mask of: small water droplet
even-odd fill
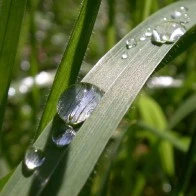
[[[146,33],[145,31],[145,36],[148,37],[152,36],[152,29],[151,28],[147,28]]]
[[[159,44],[168,43],[172,43],[178,40],[186,31],[185,27],[183,26],[179,23],[174,22],[170,21],[166,22],[165,22],[158,25],[153,29],[152,38],[152,42],[159,43]]]
[[[183,14],[179,11],[175,10],[171,15],[172,20],[173,19],[177,19],[181,17],[182,15]]]
[[[38,168],[44,163],[45,159],[44,153],[40,150],[33,147],[29,147],[31,148],[28,148],[25,154],[24,161],[24,163],[28,170],[34,170]]]
[[[139,40],[141,41],[145,41],[146,39],[146,37],[144,35],[140,37]]]
[[[180,6],[180,10],[185,13],[186,12],[188,11],[188,8],[183,6]]]
[[[61,127],[60,129],[55,130],[55,131],[52,135],[52,140],[57,147],[63,147],[69,144],[70,142],[71,144],[71,142],[76,134],[76,133],[71,126],[63,126],[65,127]]]
[[[132,49],[130,48],[136,47],[137,43],[137,41],[133,38],[134,39],[130,39],[126,40],[126,45],[127,49]]]
[[[129,56],[125,53],[123,54],[122,54],[121,58],[123,59],[127,59],[128,57]]]
[[[169,18],[165,17],[160,20],[164,22],[167,21],[169,20],[167,19]]]
[[[183,14],[180,18],[180,23],[185,24],[190,22],[190,16],[189,18],[188,14]]]
[[[71,126],[77,125],[83,122],[88,118],[100,101],[104,93],[99,88],[94,85],[86,83],[79,83],[71,86],[63,92],[58,101],[57,108],[57,112],[61,119],[68,125],[73,125]]]

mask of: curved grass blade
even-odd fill
[[[21,27],[24,13],[26,5],[26,0],[19,0],[21,1],[13,0],[3,0],[2,2],[0,16],[0,22],[1,26],[0,31],[0,84],[1,88],[0,95],[0,130],[2,125],[5,108],[7,100],[7,95],[12,75],[12,71],[14,64],[18,43]]]
[[[77,20],[66,49],[64,55],[60,64],[57,71],[46,106],[39,125],[37,136],[42,132],[45,127],[54,116],[56,111],[56,106],[58,98],[65,89],[76,81],[80,68],[83,59],[88,45],[97,15],[101,2],[101,0],[95,0],[93,1],[89,0],[83,0],[82,6]]]
[[[191,96],[181,104],[181,105],[176,111],[173,115],[169,123],[169,128],[171,129],[177,125],[181,120],[191,113],[196,109],[196,94],[195,94]]]
[[[138,104],[139,110],[143,121],[150,126],[154,128],[157,128],[160,132],[164,132],[168,124],[163,112],[160,106],[151,98],[145,95],[143,95],[139,97]],[[169,176],[175,175],[174,174],[174,161],[173,148],[169,142],[165,141],[161,141],[158,145],[159,156],[161,161],[164,172]],[[157,143],[158,138],[154,138],[154,142]]]
[[[58,181],[59,179],[58,195],[74,196],[78,194],[86,181],[97,161],[105,146],[124,115],[132,103],[146,81],[167,54],[169,55],[170,50],[174,47],[176,43],[168,45],[157,46],[152,44],[150,40],[144,42],[140,42],[137,47],[129,51],[128,59],[121,59],[122,54],[126,51],[125,43],[128,38],[134,38],[141,35],[147,27],[159,23],[161,18],[165,16],[169,16],[174,9],[180,6],[184,6],[188,7],[191,20],[186,26],[187,31],[191,29],[195,26],[196,13],[195,15],[196,1],[180,1],[156,13],[142,23],[131,32],[103,57],[83,80],[85,82],[91,83],[101,88],[106,92],[100,103],[90,117],[84,123],[78,132],[76,136],[68,148],[62,149],[57,149],[51,144],[46,146],[47,141],[51,141],[50,137],[50,133],[58,124],[55,119],[53,123],[54,127],[51,128],[52,124],[50,123],[34,144],[38,147],[43,149],[45,145],[46,160],[45,164],[35,174],[28,177],[23,176],[21,169],[22,165],[20,164],[4,188],[2,195],[27,195],[33,188],[34,184],[39,185],[39,188],[43,188],[47,183],[50,177],[54,172],[62,158],[64,162],[64,168],[61,172],[61,179],[54,175],[52,176]],[[183,40],[192,39],[192,34],[185,34],[178,43],[181,50],[183,47]],[[174,49],[178,52],[178,46]]]

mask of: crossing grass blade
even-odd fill
[[[56,104],[59,97],[64,90],[70,85],[74,83],[77,79],[78,74],[85,54],[90,38],[94,25],[98,12],[102,0],[97,0],[93,1],[89,0],[83,0],[81,10],[70,38],[66,49],[61,62],[58,68],[48,99],[46,106],[39,125],[38,131],[38,135],[42,132],[45,127],[54,116],[56,111]]]
[[[12,75],[12,72],[15,60],[20,32],[24,13],[25,10],[26,0],[16,1],[18,0],[5,0],[1,1],[2,5],[1,4],[0,21],[1,26],[0,31],[0,84],[1,88],[0,95],[0,130],[3,122],[4,113],[7,100],[7,96],[8,90]]]
[[[138,26],[126,36],[105,55],[86,76],[82,81],[94,84],[104,90],[105,94],[100,103],[90,117],[85,121],[72,142],[66,149],[59,149],[54,146],[51,141],[51,132],[58,128],[60,122],[57,117],[51,122],[47,126],[35,143],[36,147],[44,149],[46,156],[46,160],[42,167],[31,176],[25,177],[22,172],[22,164],[20,164],[4,188],[1,196],[12,195],[20,195],[20,196],[40,194],[52,176],[52,180],[56,181],[57,185],[53,184],[53,189],[57,195],[61,195],[74,196],[78,194],[85,183],[96,163],[105,146],[124,115],[131,105],[148,78],[166,56],[171,60],[170,51],[178,53],[178,49],[183,50],[184,42],[189,43],[188,40],[193,40],[195,25],[196,12],[195,14],[196,5],[196,1],[180,1],[159,11]],[[151,27],[160,22],[161,18],[170,16],[172,11],[180,6],[184,6],[188,7],[191,20],[186,26],[187,32],[178,43],[166,44],[159,46],[152,44],[150,40],[144,42],[140,42],[138,46],[129,51],[127,59],[120,58],[127,50],[125,46],[126,39],[133,38],[140,36],[144,32],[147,27]],[[63,166],[59,172],[57,168],[60,161]]]
[[[196,94],[195,94],[191,96],[181,104],[181,105],[176,111],[170,120],[169,125],[170,128],[172,128],[176,126],[179,122],[189,114],[193,112],[195,109],[196,111]]]

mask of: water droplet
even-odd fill
[[[94,85],[86,83],[79,83],[71,86],[63,92],[58,101],[57,108],[57,112],[61,119],[68,125],[73,125],[71,126],[77,125],[85,121],[90,115],[98,104],[101,99],[103,95],[103,91]]]
[[[165,17],[160,20],[163,22],[167,21],[169,20]]]
[[[190,22],[190,16],[189,18],[188,14],[183,14],[180,18],[180,23],[185,24]]]
[[[146,37],[144,35],[140,37],[139,40],[141,41],[145,41],[146,39]]]
[[[172,20],[173,19],[177,19],[181,17],[182,15],[183,14],[179,11],[175,10],[171,15]]]
[[[180,6],[180,10],[185,13],[186,12],[188,11],[188,8],[183,6]]]
[[[134,39],[130,39],[126,40],[126,45],[127,49],[130,49],[136,46],[137,44],[136,40],[133,38]]]
[[[122,54],[121,58],[123,59],[127,59],[128,57],[129,56],[125,53],[123,54]]]
[[[152,38],[152,42],[159,43],[159,44],[168,43],[172,43],[176,41],[186,32],[185,27],[178,23],[170,21],[166,22],[165,22],[158,25],[153,29]]]
[[[38,168],[44,163],[45,159],[44,155],[42,151],[33,147],[29,147],[31,148],[28,148],[25,154],[24,163],[26,166],[28,170],[34,170]]]
[[[62,127],[61,125],[61,128],[56,130],[55,131],[52,135],[52,140],[58,148],[59,147],[63,147],[69,144],[73,139],[76,134],[76,133],[71,126],[66,126]]]
[[[146,33],[145,31],[145,36],[148,37],[152,36],[152,29],[151,28],[147,28]]]

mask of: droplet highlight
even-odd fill
[[[146,39],[146,37],[144,35],[140,37],[139,40],[141,41],[145,41]]]
[[[127,59],[128,57],[129,56],[125,53],[123,54],[122,54],[121,58],[123,59]]]
[[[174,22],[170,21],[166,22],[161,23],[154,28],[152,32],[152,38],[151,36],[152,42],[160,44],[167,43],[172,43],[178,40],[186,31],[185,27],[183,26],[179,23]]]
[[[136,47],[137,43],[137,41],[133,38],[131,39],[126,40],[126,48],[128,49],[132,49],[130,48]]]
[[[63,126],[59,129],[55,130],[53,134],[52,135],[52,140],[54,144],[58,147],[63,147],[69,144],[70,144],[74,137],[75,137],[76,133],[71,126]]]
[[[151,37],[152,35],[152,29],[151,28],[147,28],[146,32],[145,33],[146,38],[147,37]]]
[[[57,112],[59,116],[66,124],[66,125],[70,125],[72,126],[77,125],[85,121],[90,115],[96,107],[100,101],[104,93],[103,91],[94,85],[87,83],[79,83],[69,87],[68,89],[63,92],[58,101],[57,106]]]
[[[44,163],[45,159],[44,153],[40,150],[33,147],[29,147],[31,148],[28,148],[25,154],[24,161],[24,163],[27,168],[27,169],[32,171],[38,168]]]
[[[176,10],[171,14],[171,18],[173,19],[177,19],[181,17],[182,15],[182,13],[180,11]]]

